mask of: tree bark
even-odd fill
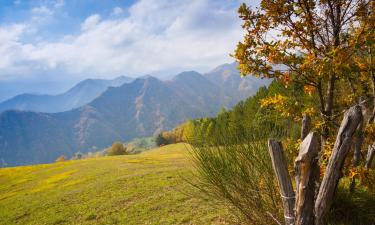
[[[286,162],[281,142],[272,139],[268,139],[268,145],[269,153],[271,157],[273,168],[275,172],[278,182],[284,208],[284,212],[285,224],[289,225],[293,225],[295,220],[294,215],[295,195],[292,184],[290,176],[288,171]]]
[[[373,159],[374,159],[375,154],[375,150],[374,145],[370,145],[372,146],[369,146],[367,155],[366,160],[365,168],[368,169],[371,167]]]
[[[354,146],[353,163],[353,167],[358,167],[360,162],[361,152],[362,145],[364,140],[363,131],[362,132],[363,126],[363,121],[361,121],[358,126],[356,130],[354,145],[353,148]],[[354,193],[355,185],[355,177],[353,177],[351,181],[349,189],[350,193]]]
[[[318,158],[318,153],[320,150],[320,135],[314,132],[312,132],[305,138],[301,144],[298,156],[295,161],[296,183],[297,190],[296,191],[296,195],[295,210],[296,218],[295,225],[314,225],[314,213],[313,215],[314,208],[315,186],[315,181],[319,175]]]
[[[322,134],[322,138],[321,143],[322,141],[322,146],[323,148],[330,134],[329,133],[328,122],[329,124],[332,115],[334,100],[334,96],[335,84],[336,76],[333,74],[332,73],[329,77],[329,79],[327,89],[327,95],[325,103],[324,111],[323,113],[325,122],[326,122],[325,126],[323,129]]]
[[[325,109],[326,116],[331,116],[332,114],[333,107],[334,93],[334,87],[336,78],[334,74],[331,74],[329,78],[327,90],[327,98],[326,102]]]
[[[311,124],[311,118],[307,115],[305,114],[302,120],[301,133],[301,140],[304,140],[305,138],[308,134],[310,130]]]
[[[316,225],[322,225],[326,223],[326,217],[330,209],[340,176],[340,172],[343,166],[346,157],[349,151],[353,136],[359,124],[363,119],[362,111],[360,106],[357,105],[350,108],[345,114],[338,133],[335,144],[333,148],[332,154],[330,158],[322,181],[319,190],[315,204],[315,221]]]

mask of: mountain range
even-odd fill
[[[82,106],[90,102],[104,92],[107,88],[112,86],[117,87],[125,83],[130,83],[133,79],[125,76],[121,76],[111,80],[99,79],[88,79],[81,82],[76,85],[70,89],[66,92],[58,95],[48,95],[28,94],[24,94],[18,95],[5,101],[0,103],[0,112],[3,111],[13,109],[28,111],[44,112],[48,112],[50,113],[66,111]]]
[[[83,152],[94,151],[108,146],[115,141],[128,141],[134,138],[154,135],[163,130],[168,130],[191,118],[213,116],[223,107],[231,107],[238,102],[254,94],[260,86],[267,85],[271,81],[252,77],[241,78],[234,64],[225,64],[206,74],[202,74],[192,71],[184,72],[177,75],[171,80],[163,81],[151,76],[136,79],[131,82],[124,82],[120,86],[112,85],[87,104],[67,111],[55,113],[25,111],[15,110],[7,110],[0,114],[0,160],[5,161],[9,166],[51,162],[61,154],[71,157],[74,153],[79,151]],[[83,90],[80,96],[84,96]]]

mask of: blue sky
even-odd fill
[[[0,82],[11,82],[22,81],[26,88],[28,80],[32,86],[39,81],[43,83],[50,81],[65,83],[74,82],[87,78],[111,78],[119,75],[136,76],[151,74],[162,76],[168,76],[179,71],[190,70],[206,71],[220,64],[233,61],[229,56],[242,36],[241,22],[237,15],[237,8],[242,1],[237,0],[76,0],[0,0],[0,54],[2,58],[0,62]],[[245,1],[250,5],[255,1]]]

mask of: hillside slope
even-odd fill
[[[191,166],[186,156],[186,146],[181,144],[167,146],[137,155],[95,158],[68,162],[0,169],[0,224],[130,224],[229,224],[227,212],[223,209],[213,208],[215,204],[190,196],[198,193],[186,180],[191,178]]]

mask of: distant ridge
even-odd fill
[[[50,113],[67,111],[84,105],[88,103],[97,97],[102,93],[109,87],[112,86],[116,87],[121,85],[124,83],[131,82],[133,79],[125,76],[121,76],[111,80],[99,79],[87,79],[80,82],[66,92],[58,95],[48,95],[28,94],[24,94],[18,95],[12,98],[0,103],[0,111],[11,110],[19,110],[41,112],[46,112]]]
[[[239,100],[243,100],[250,96],[255,94],[260,86],[270,83],[270,80],[257,78],[252,76],[241,77],[237,68],[237,63],[234,63],[228,64],[224,64],[217,67],[204,75],[208,79],[213,83],[221,87],[222,95],[226,99],[223,99],[225,105],[229,107],[233,107]]]

